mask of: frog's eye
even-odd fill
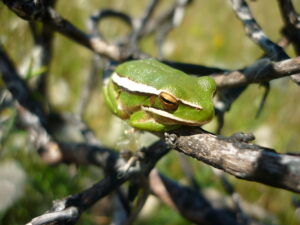
[[[168,93],[164,92],[162,92],[159,94],[159,98],[165,110],[172,111],[177,109],[178,107],[178,105],[179,101],[173,96]]]

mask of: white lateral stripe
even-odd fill
[[[206,122],[199,122],[190,120],[186,120],[181,118],[179,118],[165,111],[154,108],[149,107],[141,106],[142,109],[149,112],[153,113],[172,120],[186,124],[198,126],[202,125]]]
[[[190,106],[194,108],[203,109],[203,107],[199,105],[194,104],[190,102],[188,102],[184,100],[181,99],[180,101],[184,104]]]
[[[153,87],[143,84],[138,83],[129,79],[128,78],[119,76],[116,72],[114,72],[111,77],[113,82],[117,84],[119,86],[123,88],[128,90],[128,91],[144,93],[149,94],[153,94],[158,96],[162,91],[168,93],[168,91],[163,90],[159,90]],[[190,106],[194,108],[203,109],[203,107],[199,105],[194,104],[190,102],[180,99],[181,102],[186,105]],[[173,96],[170,92],[169,94],[170,94]]]
[[[112,81],[117,84],[117,85],[126,89],[129,91],[136,92],[144,93],[149,94],[159,95],[160,91],[153,87],[142,84],[137,83],[125,77],[123,77],[119,76],[115,71],[112,75]]]

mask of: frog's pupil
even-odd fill
[[[162,100],[167,104],[175,105],[176,103],[173,102],[169,100],[162,97]]]

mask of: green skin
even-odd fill
[[[128,120],[129,124],[134,127],[139,129],[157,132],[167,131],[178,128],[182,125],[199,126],[208,122],[212,119],[214,113],[213,96],[216,88],[215,81],[210,77],[206,76],[202,77],[190,76],[181,71],[172,68],[153,59],[145,59],[126,62],[118,66],[115,71],[119,77],[127,78],[137,84],[141,84],[155,89],[159,92],[163,91],[175,97],[178,102],[178,107],[174,110],[166,109],[159,98],[158,94],[154,94],[146,88],[142,88],[137,91],[130,91],[120,84],[118,84],[111,77],[104,87],[104,93],[106,101],[109,106],[114,113],[121,118]],[[160,114],[144,109],[148,107],[154,108],[167,113]]]

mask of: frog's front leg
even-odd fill
[[[151,116],[146,112],[141,110],[141,111],[134,112],[130,117],[128,121],[130,125],[139,129],[146,130],[154,132],[161,132],[175,129],[179,127],[181,125],[168,125],[159,123]]]

